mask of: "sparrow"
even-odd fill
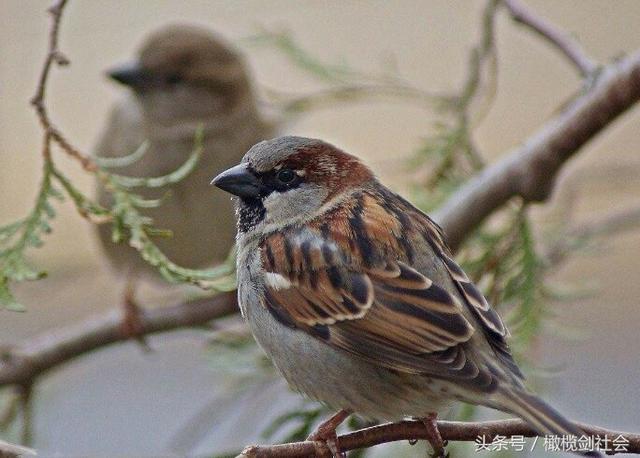
[[[202,154],[197,168],[181,182],[160,190],[136,189],[144,198],[164,198],[161,207],[140,210],[152,219],[156,227],[170,230],[174,235],[169,238],[158,238],[154,241],[172,261],[184,267],[197,268],[214,265],[226,259],[236,234],[231,201],[223,195],[211,196],[208,188],[211,170],[221,171],[237,163],[253,144],[273,136],[273,127],[259,112],[249,73],[242,56],[220,37],[203,28],[186,25],[169,25],[151,34],[143,43],[134,61],[110,70],[109,77],[131,90],[114,108],[95,150],[96,156],[111,157],[130,155],[146,141],[148,148],[141,160],[125,167],[114,169],[115,173],[139,177],[161,176],[176,170],[192,153],[197,129],[202,126],[204,138]],[[124,296],[126,313],[125,330],[126,334],[136,334],[140,326],[134,295],[138,277],[160,279],[154,268],[146,263],[136,250],[125,244],[113,244],[111,226],[103,224],[98,226],[98,236],[105,254],[114,269],[127,283]],[[111,196],[98,181],[97,186],[98,201],[106,207],[112,204]]]
[[[292,388],[339,411],[319,427],[310,439],[327,441],[336,455],[340,455],[334,429],[352,412],[371,419],[394,421],[409,417],[422,419],[434,451],[441,456],[445,447],[437,428],[436,417],[456,401],[486,406],[516,415],[528,422],[539,434],[583,435],[581,430],[525,387],[524,378],[512,356],[507,340],[509,334],[501,318],[454,260],[439,226],[418,208],[382,184],[362,161],[321,140],[289,136],[260,142],[249,150],[240,163],[214,178],[212,184],[236,196],[238,297],[240,308],[254,336]]]

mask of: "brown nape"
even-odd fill
[[[309,145],[299,149],[284,161],[283,166],[296,170],[302,170],[305,174],[305,181],[312,183],[317,183],[329,189],[329,199],[345,189],[356,188],[374,179],[374,175],[368,167],[356,157],[325,143]]]

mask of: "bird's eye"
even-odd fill
[[[281,169],[277,174],[276,176],[278,180],[282,183],[287,184],[292,182],[296,177],[296,176],[295,172],[290,169]]]

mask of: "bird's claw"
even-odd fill
[[[437,414],[433,413],[424,418],[421,419],[426,429],[427,435],[427,439],[433,449],[433,454],[430,455],[431,458],[448,458],[449,454],[445,449],[449,442],[443,440],[437,426]]]
[[[324,443],[331,453],[333,458],[346,458],[346,453],[341,451],[339,445],[337,435],[334,430],[333,436],[329,437],[325,437],[313,436],[313,438],[310,437],[308,440],[317,441]]]
[[[339,447],[337,434],[335,429],[323,428],[324,424],[318,428],[315,432],[308,436],[307,441],[314,441],[323,442],[331,452],[334,458],[346,458],[346,454],[340,451]]]
[[[341,410],[324,422],[319,425],[313,433],[308,436],[307,441],[315,441],[324,442],[334,458],[346,458],[346,453],[340,451],[336,429],[345,419],[349,416],[350,412],[346,410]]]

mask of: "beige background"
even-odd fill
[[[104,78],[104,69],[132,57],[134,49],[147,32],[168,22],[189,22],[209,26],[243,48],[260,85],[294,91],[318,88],[274,51],[250,47],[240,40],[264,26],[290,29],[301,46],[329,62],[345,62],[364,71],[376,71],[392,60],[404,77],[423,89],[456,90],[463,78],[468,50],[477,38],[481,1],[257,1],[130,1],[85,0],[71,2],[62,25],[61,46],[73,65],[54,72],[49,89],[49,103],[54,120],[78,147],[89,152],[112,101],[124,90]],[[147,357],[128,345],[108,350],[59,370],[41,386],[36,417],[36,447],[67,454],[96,453],[158,454],[166,449],[168,432],[175,431],[205,402],[213,397],[217,375],[202,362],[202,340],[194,333],[182,333],[155,342],[159,351]],[[540,350],[546,365],[565,368],[552,382],[548,397],[571,416],[612,427],[640,430],[640,363],[637,358],[640,285],[640,231],[635,230],[606,243],[596,256],[578,256],[561,271],[558,282],[593,289],[596,295],[557,306],[561,324],[547,335]],[[0,11],[0,223],[5,223],[28,212],[39,177],[41,134],[29,103],[45,51],[48,19],[44,11],[48,2],[32,0],[1,0]],[[29,311],[21,316],[0,310],[0,344],[12,343],[55,325],[62,325],[116,304],[119,290],[103,267],[90,228],[68,205],[63,205],[47,246],[33,255],[37,263],[50,269],[51,278],[17,288]],[[572,68],[549,47],[501,15],[497,25],[500,66],[498,97],[489,115],[477,132],[477,143],[487,158],[494,159],[521,141],[552,115],[554,109],[580,87]],[[398,185],[403,182],[404,159],[432,127],[433,117],[421,110],[401,104],[361,103],[345,108],[314,112],[289,128],[292,133],[322,137],[366,158],[385,181]],[[639,111],[636,107],[596,140],[567,168],[561,187],[572,186],[580,195],[574,206],[576,221],[584,221],[640,201]],[[594,58],[603,62],[640,47],[640,3],[636,0],[536,1],[527,3],[578,37]],[[197,450],[205,453],[223,442],[240,444],[248,439],[241,433],[217,430]],[[59,156],[63,168],[87,190],[91,182],[76,165]],[[554,335],[568,323],[584,331],[584,339],[569,342]],[[259,431],[250,418],[242,429],[250,434]],[[543,223],[551,213],[537,210],[536,215]]]

